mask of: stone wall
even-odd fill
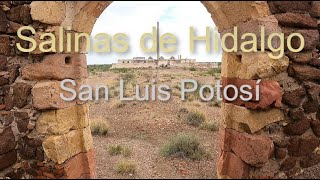
[[[25,25],[30,25],[36,29],[37,33],[36,37],[45,32],[56,32],[61,23],[73,23],[73,27],[79,26],[65,17],[79,16],[74,12],[82,5],[60,2],[3,1],[1,1],[0,5],[0,120],[0,177],[21,178],[95,178],[95,152],[90,131],[87,105],[79,102],[64,102],[59,98],[60,86],[59,81],[68,78],[76,80],[79,84],[84,83],[87,76],[86,56],[82,54],[63,54],[43,53],[37,50],[31,54],[19,52],[14,45],[21,41],[17,36],[18,28]],[[28,47],[30,44],[22,43],[23,47]],[[35,36],[27,33],[26,36]]]
[[[261,93],[259,102],[251,101],[245,102],[238,99],[233,102],[224,101],[222,106],[224,125],[220,131],[220,152],[217,169],[219,177],[224,178],[289,178],[302,172],[302,169],[318,164],[320,160],[319,141],[320,117],[320,86],[319,33],[318,19],[320,18],[320,2],[297,1],[293,2],[283,1],[274,1],[264,5],[259,4],[250,10],[254,12],[261,12],[269,7],[269,13],[244,22],[234,23],[240,31],[257,32],[255,35],[259,36],[257,29],[259,25],[266,25],[268,30],[284,32],[286,40],[289,33],[298,32],[302,34],[305,39],[305,46],[302,52],[298,53],[286,52],[286,56],[278,60],[271,59],[265,52],[249,53],[223,53],[222,72],[224,87],[228,84],[234,84],[239,87],[243,84],[250,84],[254,87],[258,78],[263,80],[260,84]],[[220,4],[222,6],[212,5],[217,12],[223,11],[223,7],[234,8],[235,3]],[[292,40],[292,47],[298,47],[300,41]],[[230,31],[230,25],[219,32],[224,33]],[[230,96],[235,92],[229,91]]]
[[[226,33],[236,25],[241,32],[255,32],[259,38],[259,25],[266,25],[268,32],[283,32],[287,34],[294,31],[300,32],[306,40],[306,45],[302,53],[292,53],[286,52],[286,56],[278,60],[271,60],[266,52],[248,53],[223,53],[222,73],[224,85],[230,83],[240,86],[245,83],[254,86],[260,78],[261,101],[244,102],[238,99],[233,102],[224,102],[222,106],[223,122],[220,133],[220,148],[217,172],[220,178],[287,178],[299,173],[302,169],[319,163],[320,114],[319,109],[319,83],[320,76],[318,52],[319,44],[318,19],[320,15],[320,2],[296,1],[267,2],[263,1],[251,2],[202,2],[212,16],[221,33]],[[90,33],[97,18],[111,2],[70,2],[66,1],[44,2],[18,1],[0,1],[0,7],[0,163],[0,177],[21,178],[95,178],[95,153],[89,128],[88,107],[79,101],[67,102],[61,100],[59,96],[61,90],[59,85],[60,81],[67,78],[74,79],[78,85],[84,84],[87,77],[85,51],[81,49],[80,53],[43,53],[39,51],[31,53],[22,53],[16,49],[15,44],[22,41],[17,38],[17,29],[24,25],[32,25],[36,30],[38,35],[45,32],[57,32],[58,26],[70,27],[69,33],[82,32]],[[295,39],[293,47],[299,43]],[[26,48],[29,44],[21,43]],[[82,42],[82,48],[86,43]]]

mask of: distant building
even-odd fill
[[[145,57],[135,57],[131,59],[120,59],[119,58],[118,63],[113,63],[111,68],[187,68],[191,67],[202,68],[217,68],[219,67],[219,63],[211,62],[198,62],[197,63],[195,59],[186,59],[188,58],[182,59],[181,56],[180,54],[177,59],[173,56],[169,58],[171,59],[166,59],[162,56],[157,60],[158,59],[154,59],[150,56],[147,60]]]

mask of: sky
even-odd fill
[[[147,57],[151,56],[156,59],[156,53],[149,53],[143,52],[140,46],[140,39],[143,33],[152,33],[152,27],[156,25],[158,20],[160,24],[160,35],[167,33],[171,33],[177,38],[176,51],[171,53],[165,53],[160,51],[160,56],[167,58],[174,56],[182,55],[182,58],[190,58],[195,59],[200,62],[221,62],[221,50],[218,52],[214,52],[212,42],[211,53],[206,52],[206,46],[204,41],[195,43],[195,51],[193,54],[190,50],[190,29],[191,25],[195,30],[197,36],[205,36],[207,27],[211,28],[211,39],[214,40],[214,33],[217,33],[216,28],[210,14],[200,1],[187,1],[183,2],[173,1],[163,1],[159,2],[155,1],[147,2],[149,1],[132,1],[115,1],[107,7],[97,20],[93,28],[91,36],[92,37],[99,33],[106,33],[111,36],[120,33],[126,34],[128,38],[129,49],[127,52],[123,53],[110,52],[98,53],[91,51],[87,56],[88,64],[107,64],[116,63],[118,59],[130,59],[134,57]],[[147,46],[151,47],[151,41],[147,41]]]

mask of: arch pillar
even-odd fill
[[[251,32],[260,37],[259,26],[266,25],[266,35],[275,32],[282,32],[286,35],[293,31],[300,32],[306,40],[306,45],[302,53],[292,53],[286,52],[284,57],[276,61],[271,59],[266,52],[248,53],[223,53],[222,68],[223,87],[230,83],[239,86],[243,84],[257,84],[257,79],[263,79],[260,83],[262,101],[244,102],[238,99],[233,102],[224,101],[222,106],[223,120],[220,130],[217,172],[219,178],[287,178],[299,173],[304,168],[318,164],[320,160],[318,149],[320,133],[319,84],[320,75],[318,54],[319,36],[317,20],[320,16],[320,4],[316,2],[284,2],[280,1],[272,2],[259,1],[253,2],[207,2],[202,2],[212,16],[219,32],[223,34],[231,31],[236,25],[240,32]],[[17,29],[24,25],[32,25],[37,30],[37,34],[48,32],[57,33],[60,25],[70,33],[81,32],[90,33],[97,18],[111,2],[34,2],[24,1],[18,2],[2,1],[0,11],[0,149],[0,177],[5,176],[13,178],[95,178],[95,155],[90,128],[87,105],[79,101],[65,102],[60,99],[60,81],[67,78],[74,79],[78,85],[85,83],[87,76],[85,50],[81,48],[80,53],[67,53],[47,54],[38,51],[28,54],[19,52],[13,44],[20,41],[17,37]],[[274,39],[272,45],[278,45],[279,41]],[[25,48],[30,44],[22,44]],[[83,48],[86,42],[81,42]],[[40,42],[39,37],[34,37]]]

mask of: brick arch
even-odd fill
[[[259,38],[259,25],[265,25],[266,33],[279,32],[289,33],[295,31],[299,32],[306,38],[306,45],[302,53],[288,53],[278,61],[271,60],[265,52],[249,53],[223,53],[222,77],[224,86],[227,82],[237,85],[246,83],[255,84],[261,78],[261,101],[257,102],[224,102],[222,106],[223,122],[220,132],[219,156],[217,170],[218,178],[286,178],[300,172],[302,168],[309,167],[319,163],[320,158],[317,152],[320,137],[319,84],[320,75],[318,54],[319,38],[318,25],[316,19],[320,17],[320,4],[316,2],[267,2],[263,1],[249,2],[202,2],[212,16],[215,23],[222,34],[228,32],[236,25],[240,32],[254,32]],[[82,45],[80,53],[69,53],[45,54],[37,50],[29,54],[19,52],[12,44],[20,41],[17,37],[17,29],[23,25],[33,25],[39,33],[48,32],[57,33],[60,25],[71,32],[81,32],[90,33],[97,18],[111,2],[58,2],[2,1],[0,13],[0,131],[0,176],[8,176],[14,178],[30,177],[41,178],[95,178],[95,155],[89,125],[87,105],[78,101],[64,102],[59,98],[59,82],[67,78],[75,79],[80,85],[87,78],[85,52]],[[274,44],[279,43],[275,39]]]

